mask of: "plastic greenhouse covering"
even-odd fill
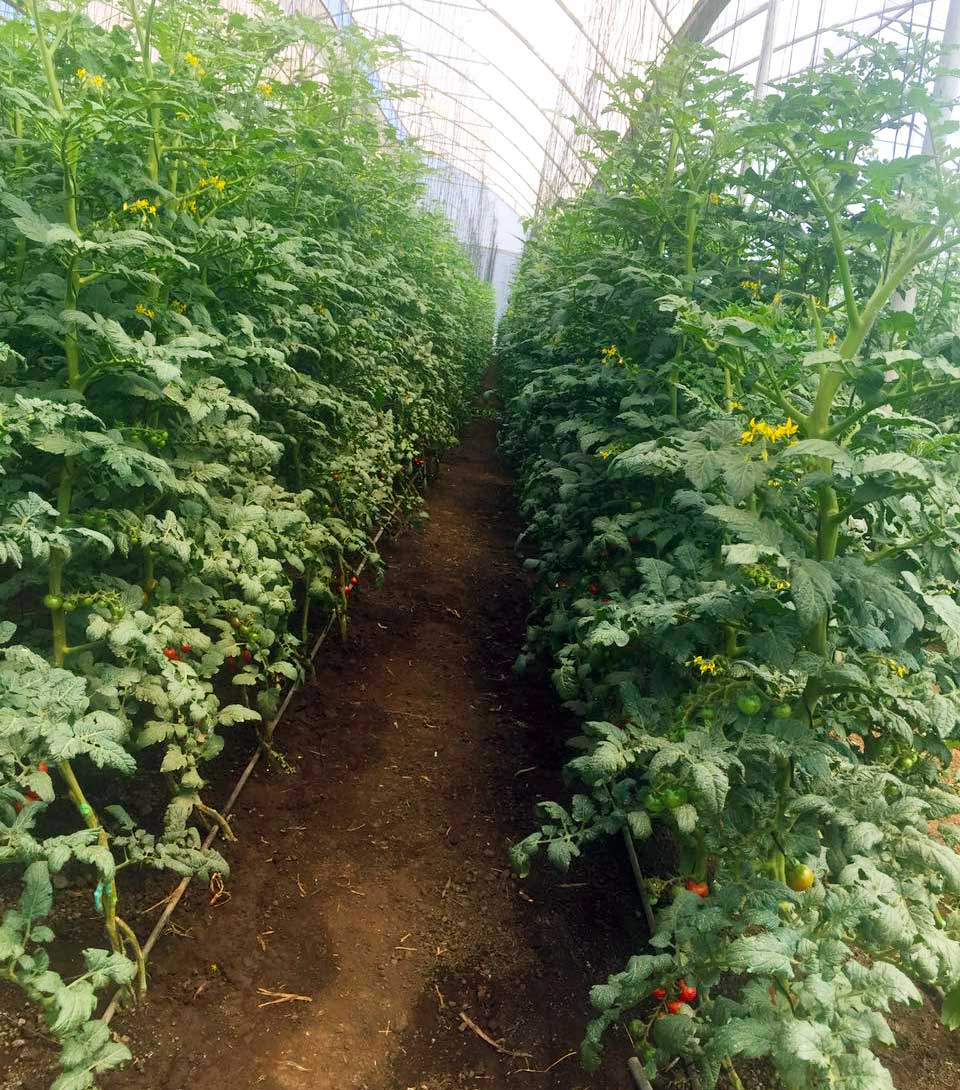
[[[833,0],[549,0],[280,0],[283,11],[310,15],[342,27],[355,26],[375,37],[392,39],[396,49],[388,63],[370,76],[378,89],[384,121],[425,148],[434,171],[429,184],[468,247],[479,272],[495,285],[501,311],[530,216],[590,182],[591,128],[616,126],[619,119],[606,112],[611,81],[656,59],[674,37],[692,37],[716,49],[729,71],[743,74],[757,89],[858,48],[852,34],[894,40],[917,34],[932,42],[941,41],[952,20],[951,41],[957,38],[960,6],[955,0]],[[920,149],[923,139],[922,119],[897,134],[898,154]],[[105,24],[126,19],[121,7],[98,0],[87,10]],[[231,10],[253,10],[241,0],[225,0]],[[0,11],[15,12],[11,4],[0,2]]]

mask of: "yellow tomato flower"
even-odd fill
[[[713,193],[709,193],[709,200],[710,204],[716,206],[721,203],[721,199],[719,194]]]
[[[271,96],[273,92],[272,82],[264,81],[258,84],[259,91],[265,96]]]
[[[752,444],[758,438],[764,439],[770,443],[776,443],[784,439],[789,439],[798,432],[798,425],[793,421],[791,416],[784,423],[775,427],[762,420],[751,418],[748,428],[741,433],[740,441],[742,445]]]
[[[80,67],[75,70],[75,75],[76,79],[98,90],[102,90],[106,85],[106,80],[102,75],[96,74],[90,74],[85,67]]]
[[[606,461],[611,456],[611,452],[605,449],[598,451],[598,456]]]
[[[687,666],[692,666],[698,669],[701,677],[707,674],[715,675],[719,667],[715,656],[706,659],[702,655],[698,655],[687,662]]]
[[[156,317],[156,312],[142,303],[138,303],[135,308],[135,313],[149,319],[152,319]]]
[[[225,191],[226,182],[220,175],[211,175],[208,177],[202,177],[199,181],[199,186],[201,189],[208,188],[213,188],[220,192]]]
[[[189,51],[183,55],[187,64],[194,68],[198,68],[201,63],[200,58],[192,52]]]

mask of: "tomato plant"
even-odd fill
[[[498,341],[508,411],[504,445],[521,478],[526,567],[540,575],[538,604],[517,669],[546,660],[561,698],[583,723],[568,772],[579,787],[570,805],[542,805],[543,825],[511,850],[522,873],[542,850],[562,869],[603,836],[647,838],[657,822],[675,836],[680,875],[693,875],[659,911],[651,944],[590,996],[597,1011],[581,1050],[586,1066],[598,1065],[605,1030],[679,978],[696,980],[697,1002],[652,1020],[649,1078],[682,1055],[710,1088],[739,1055],[767,1059],[783,1087],[891,1088],[890,1077],[870,1045],[894,1043],[886,1018],[892,1003],[919,1003],[918,983],[946,989],[945,1019],[960,1006],[960,835],[946,822],[933,837],[928,825],[960,809],[956,788],[943,778],[960,713],[960,502],[956,436],[955,249],[960,243],[960,180],[928,79],[935,66],[921,44],[860,43],[856,52],[788,81],[761,102],[696,46],[675,48],[657,69],[617,84],[616,103],[630,137],[616,145],[600,133],[598,184],[536,225]],[[915,112],[928,115],[935,139],[931,157],[876,152]],[[604,587],[605,601],[583,591],[586,580]]]
[[[0,560],[5,618],[0,630],[0,861],[23,874],[23,896],[0,923],[0,974],[39,1004],[63,1052],[58,1090],[83,1090],[129,1054],[94,1017],[98,991],[117,983],[142,992],[147,979],[139,942],[122,909],[119,875],[126,866],[155,867],[187,876],[227,870],[223,857],[202,849],[198,820],[226,822],[204,799],[205,766],[219,754],[230,727],[272,717],[280,703],[279,683],[300,677],[312,606],[344,611],[334,587],[363,559],[380,568],[371,533],[396,508],[415,511],[420,501],[404,473],[414,453],[434,456],[453,441],[485,361],[492,327],[492,302],[447,225],[422,203],[424,168],[418,153],[380,123],[371,79],[393,48],[304,18],[282,18],[271,8],[245,16],[202,4],[124,0],[118,26],[99,28],[82,8],[28,0],[23,15],[0,22],[0,374]],[[86,950],[86,974],[66,984],[50,963],[52,874],[69,865],[94,871],[107,948]],[[105,786],[97,768],[134,778],[143,767],[163,773],[171,793],[162,828],[141,829]],[[60,796],[72,806],[75,828],[49,824],[45,810]]]

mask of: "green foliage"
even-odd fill
[[[932,65],[916,42],[908,53],[865,41],[861,51],[787,83],[761,103],[751,102],[747,87],[712,68],[712,54],[692,47],[676,50],[644,81],[624,79],[616,93],[630,136],[600,150],[596,186],[536,226],[499,339],[508,415],[504,444],[519,469],[527,527],[520,542],[540,591],[523,658],[549,662],[560,698],[584,721],[568,771],[579,792],[570,811],[550,803],[543,827],[512,850],[522,874],[541,849],[565,869],[586,844],[602,836],[648,836],[657,823],[672,832],[677,848],[676,896],[659,899],[653,955],[640,955],[590,996],[600,1013],[588,1029],[582,1059],[595,1067],[607,1027],[626,1018],[652,1078],[676,1056],[691,1058],[708,1088],[731,1057],[767,1058],[786,1090],[880,1090],[893,1084],[870,1047],[894,1042],[885,1017],[893,1004],[919,1003],[918,982],[948,990],[944,1019],[956,1025],[960,976],[960,860],[951,826],[930,824],[960,809],[955,787],[943,779],[960,723],[959,491],[956,441],[942,407],[960,376],[944,349],[949,256],[959,241],[960,182],[926,81]],[[913,112],[928,112],[936,135],[934,157],[876,158],[876,141]],[[676,998],[679,978],[697,988],[697,1000],[659,1018],[649,999],[655,989]],[[890,308],[891,298],[916,289],[919,302],[910,313]]]
[[[311,608],[345,613],[351,569],[363,558],[379,569],[372,530],[396,509],[416,510],[418,466],[453,442],[485,360],[492,329],[492,302],[445,223],[425,206],[419,153],[381,124],[369,74],[387,62],[392,47],[264,6],[246,17],[203,3],[124,3],[122,26],[98,28],[80,4],[31,2],[24,16],[0,23],[0,580],[5,619],[0,629],[0,862],[23,873],[24,897],[0,928],[0,972],[40,1004],[62,1048],[58,1090],[82,1090],[128,1054],[93,1017],[97,991],[120,984],[142,989],[146,979],[136,935],[119,914],[118,872],[131,865],[205,877],[228,866],[219,854],[203,850],[197,821],[219,818],[202,800],[207,764],[221,752],[227,730],[273,716],[283,684],[301,676]],[[86,952],[86,974],[66,984],[48,963],[50,877],[70,862],[93,870],[110,950]],[[141,829],[112,795],[119,780],[146,768],[162,773],[171,795],[161,828]],[[45,811],[61,795],[73,808],[59,807],[55,836]],[[62,832],[69,811],[79,827]]]

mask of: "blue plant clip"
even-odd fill
[[[93,895],[94,904],[98,912],[103,913],[103,904],[104,882],[102,878],[95,888]]]

